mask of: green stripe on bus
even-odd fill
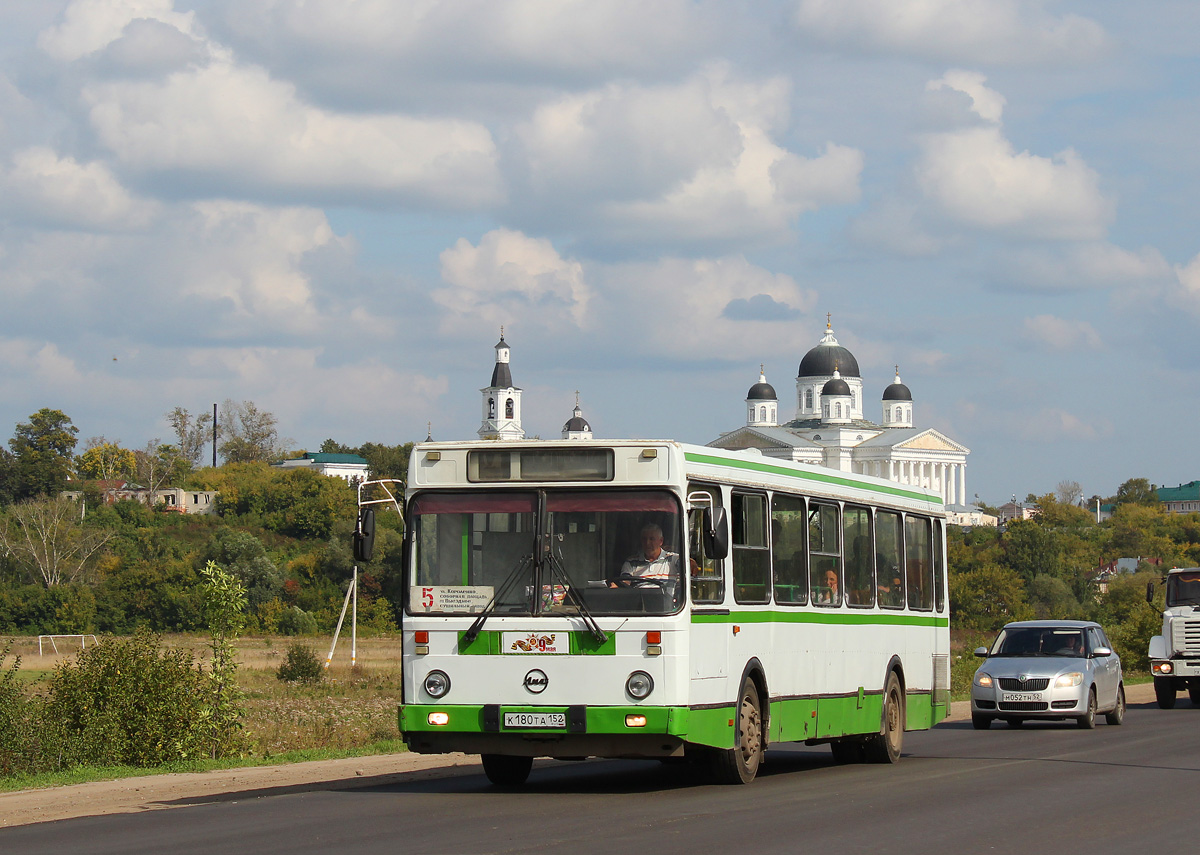
[[[689,452],[685,452],[685,460],[692,462],[723,467],[761,472],[840,486],[849,487],[942,505],[944,501],[939,497],[901,488],[864,483],[844,476],[819,472],[796,471],[785,467],[757,461],[743,460],[734,460]]]
[[[503,650],[502,631],[482,631],[469,645],[464,642],[465,632],[458,632],[458,654],[463,655],[499,655],[552,656],[557,654],[543,654],[521,653]],[[616,637],[615,632],[609,632],[606,641],[602,644],[588,631],[571,631],[567,633],[569,638],[569,653],[576,655],[615,655]]]
[[[949,627],[949,618],[932,615],[828,612],[763,610],[765,611],[738,611],[727,614],[691,614],[691,623],[696,624],[765,623],[800,623],[861,626],[868,625]]]

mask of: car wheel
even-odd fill
[[[991,716],[972,714],[972,725],[975,730],[989,730],[992,720]]]
[[[756,775],[763,756],[761,707],[757,689],[752,679],[747,677],[740,695],[735,748],[716,751],[712,756],[712,773],[716,782],[734,784],[751,782]]]
[[[489,754],[482,754],[482,761],[485,773],[489,781],[496,786],[505,787],[511,787],[523,785],[528,777],[532,768],[533,758],[517,756]]]
[[[1112,725],[1121,725],[1123,721],[1126,709],[1126,699],[1123,684],[1119,684],[1117,694],[1116,704],[1112,711],[1106,713],[1105,718],[1107,724]]]
[[[1200,679],[1194,678],[1188,679],[1188,688],[1189,698],[1192,704],[1196,706],[1200,706]]]
[[[1007,726],[1014,728],[1022,728],[1025,722],[1024,719],[1015,717],[1013,718],[1006,719]]]
[[[896,762],[900,759],[905,725],[904,701],[899,680],[895,672],[890,672],[884,688],[882,732],[867,739],[864,746],[867,762],[888,764]]]
[[[1097,704],[1095,690],[1093,687],[1089,692],[1086,713],[1077,719],[1077,725],[1083,729],[1091,729],[1095,727],[1095,723]]]
[[[1176,703],[1176,690],[1172,678],[1168,677],[1155,677],[1153,681],[1156,699],[1158,705],[1160,709],[1168,710],[1174,708]]]

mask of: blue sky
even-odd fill
[[[1171,485],[1200,477],[1192,426],[1200,421],[1200,236],[1196,224],[1200,4],[1027,0],[795,0],[773,3],[297,0],[4,0],[0,23],[0,432],[47,405],[67,412],[81,432],[137,447],[172,434],[163,416],[177,405],[198,412],[231,398],[272,411],[297,448],[418,439],[474,438],[501,324],[505,327],[529,433],[556,438],[576,399],[599,437],[668,437],[703,443],[743,423],[743,399],[761,364],[790,414],[798,362],[823,334],[826,315],[861,366],[867,401],[878,400],[896,365],[913,394],[916,425],[936,427],[970,448],[967,491],[995,504],[1078,480],[1086,494],[1110,494],[1131,476]]]

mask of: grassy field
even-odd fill
[[[245,695],[246,716],[244,723],[257,757],[268,758],[316,749],[346,751],[398,739],[396,710],[401,696],[401,637],[397,634],[358,639],[355,664],[351,667],[349,640],[343,637],[321,682],[310,685],[280,682],[275,675],[291,644],[308,645],[323,663],[329,649],[330,638],[244,637],[238,643],[239,682]],[[37,638],[16,637],[11,652],[22,657],[19,675],[35,691],[46,681],[57,663],[73,658],[79,650],[59,641],[59,653],[47,652],[39,656]],[[165,644],[190,650],[197,659],[207,658],[206,639],[202,636],[164,635]]]

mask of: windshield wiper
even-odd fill
[[[498,604],[520,576],[520,571],[529,569],[533,559],[533,555],[527,554],[522,556],[504,581],[491,600],[464,634],[463,639],[467,644],[472,643],[479,634],[488,617],[494,612]]]
[[[607,633],[603,631],[590,613],[576,589],[572,586],[559,557],[555,555],[552,546],[549,552],[549,564],[553,578],[559,583],[563,585],[567,592],[576,605],[579,613],[588,629],[599,644],[604,644],[608,639]]]

